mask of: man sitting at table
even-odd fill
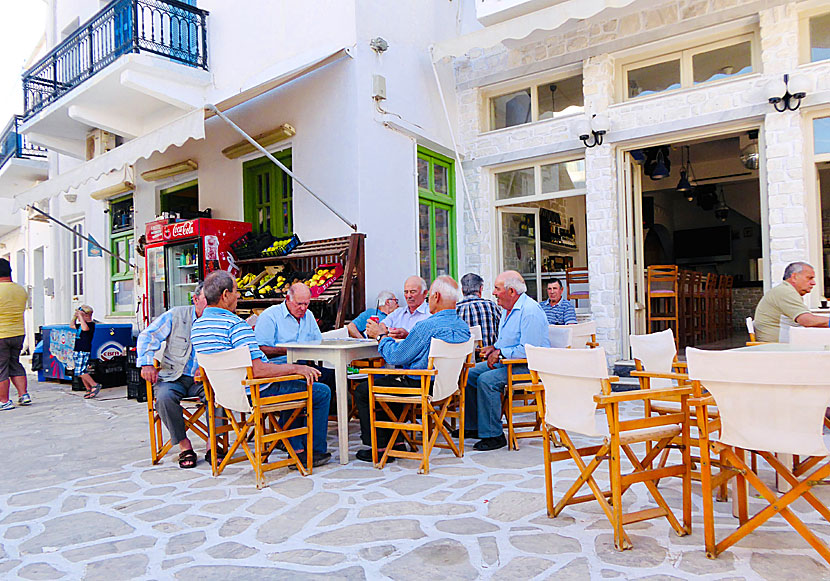
[[[548,320],[541,306],[526,294],[527,287],[521,275],[515,271],[506,271],[496,278],[494,292],[498,303],[505,311],[500,322],[497,341],[493,346],[482,349],[481,357],[486,359],[471,369],[468,377],[465,400],[465,437],[479,437],[480,441],[473,448],[480,451],[494,450],[508,445],[502,429],[502,393],[507,383],[507,368],[499,359],[525,359],[525,345],[549,347]],[[527,373],[527,365],[513,367],[516,373]]]
[[[355,338],[364,338],[367,323],[370,317],[376,316],[379,321],[383,321],[386,317],[398,308],[398,300],[393,292],[388,290],[383,290],[378,295],[376,308],[367,309],[347,325],[349,336]]]
[[[436,338],[449,343],[464,343],[470,339],[469,325],[456,315],[456,303],[461,298],[458,283],[449,276],[440,276],[434,281],[430,290],[428,304],[431,317],[415,324],[411,331],[403,341],[397,342],[389,334],[389,330],[383,322],[379,323],[368,332],[370,337],[379,339],[378,351],[388,364],[399,366],[404,369],[427,369],[431,339]],[[355,394],[360,422],[362,443],[371,447],[371,433],[368,382],[363,382],[356,387]],[[420,378],[408,376],[391,376],[378,378],[384,385],[398,385],[411,387],[420,386]],[[388,444],[393,430],[377,428],[377,445],[382,454]],[[371,448],[358,451],[356,456],[359,460],[372,462]],[[390,408],[395,414],[400,414],[403,404],[390,403]],[[393,462],[394,458],[390,456],[386,462]]]
[[[191,337],[192,348],[198,353],[216,353],[244,346],[250,350],[254,378],[266,378],[297,374],[314,381],[312,389],[312,411],[313,417],[312,466],[317,467],[327,463],[332,456],[327,450],[327,424],[331,393],[328,387],[316,381],[320,374],[316,369],[303,365],[270,363],[259,347],[253,331],[247,323],[234,314],[239,296],[235,279],[227,271],[219,270],[208,275],[204,282],[203,290],[207,305],[200,318],[192,324]],[[306,381],[293,380],[275,383],[260,387],[261,396],[266,397],[306,390]],[[291,438],[292,445],[300,456],[306,448],[305,436]]]
[[[501,309],[491,300],[482,298],[482,293],[484,281],[482,277],[474,273],[467,273],[461,279],[463,298],[456,306],[457,313],[470,327],[480,326],[482,333],[482,347],[492,346],[497,338],[497,331],[501,315]]]
[[[540,304],[547,317],[548,323],[552,325],[562,325],[577,324],[577,319],[574,307],[567,299],[563,297],[563,287],[562,282],[558,279],[554,278],[547,283],[547,299],[540,302]]]
[[[400,307],[387,316],[383,323],[388,330],[388,335],[395,339],[404,339],[417,323],[431,316],[426,301],[427,283],[420,276],[411,276],[405,281],[404,290],[405,306]],[[367,335],[372,336],[368,331],[377,332],[377,324],[370,320],[367,324]]]
[[[763,342],[779,342],[781,315],[798,325],[806,327],[828,327],[829,321],[828,317],[812,314],[803,301],[802,297],[810,293],[816,283],[814,269],[808,264],[804,262],[795,262],[788,265],[784,271],[783,282],[776,286],[766,293],[757,306],[755,313],[754,323],[757,340]]]

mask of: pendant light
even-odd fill
[[[685,147],[685,162],[682,167],[680,174],[680,178],[676,190],[684,194],[688,202],[694,202],[694,188],[687,176],[691,175],[693,180],[695,179],[690,159],[690,148],[687,144]],[[681,156],[683,155],[683,151],[681,148]]]
[[[649,176],[654,182],[664,178],[669,177],[670,173],[668,155],[665,153],[666,147],[658,147],[655,157],[655,161],[651,172]]]

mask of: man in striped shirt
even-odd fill
[[[432,338],[436,338],[449,343],[464,343],[471,338],[469,326],[457,316],[455,308],[460,294],[458,285],[450,276],[439,276],[433,283],[429,293],[429,310],[432,316],[415,324],[404,340],[399,342],[389,336],[389,330],[383,322],[366,330],[370,337],[378,339],[379,343],[378,348],[379,353],[389,365],[395,365],[407,369],[424,369],[428,367],[429,352]],[[371,430],[368,387],[368,381],[356,386],[355,395],[361,427],[361,437],[364,444],[371,447]],[[405,387],[420,386],[420,378],[411,376],[383,377],[383,385],[398,384]],[[385,451],[392,433],[390,429],[377,428],[378,449]],[[356,459],[372,462],[371,448],[357,451]],[[400,414],[403,404],[389,404],[391,409],[395,414]],[[386,462],[391,462],[395,459],[390,456]]]
[[[234,278],[226,271],[220,270],[212,273],[205,279],[203,290],[207,305],[200,318],[192,324],[191,343],[196,353],[216,353],[244,346],[248,348],[251,356],[253,376],[257,378],[274,377],[297,374],[314,381],[312,392],[313,412],[313,467],[328,463],[332,455],[327,451],[326,433],[331,392],[327,386],[316,381],[321,374],[317,369],[303,365],[270,363],[260,348],[253,331],[247,323],[234,314],[239,296]],[[302,391],[307,387],[305,381],[295,380],[275,383],[259,389],[263,396],[271,396]],[[305,437],[292,438],[291,443],[299,455],[306,447]]]
[[[456,305],[457,315],[472,327],[477,325],[481,327],[483,347],[491,346],[496,342],[501,314],[499,307],[492,301],[481,297],[484,281],[478,274],[468,273],[462,277],[461,282],[464,298]]]
[[[562,325],[577,324],[577,319],[574,307],[566,298],[563,298],[563,285],[559,279],[553,278],[547,285],[547,291],[548,299],[540,302],[540,304],[546,315],[549,324],[556,325]]]

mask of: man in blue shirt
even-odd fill
[[[474,449],[481,451],[498,449],[507,445],[502,426],[502,395],[507,383],[507,368],[499,359],[522,359],[526,357],[525,346],[529,344],[539,347],[549,347],[548,320],[540,305],[526,294],[527,287],[521,275],[515,271],[506,271],[496,278],[493,294],[504,311],[500,321],[497,341],[493,346],[482,349],[481,356],[487,360],[477,364],[469,373],[465,401],[465,437],[480,437],[480,441],[475,444]],[[519,373],[527,373],[526,365],[513,368]]]
[[[456,303],[461,298],[458,283],[448,276],[439,276],[433,283],[429,293],[429,310],[432,316],[416,324],[404,340],[399,342],[389,336],[389,330],[384,323],[379,323],[374,330],[369,331],[369,336],[379,340],[378,351],[388,364],[399,366],[405,369],[427,369],[431,339],[436,338],[449,343],[464,343],[470,339],[469,326],[456,315]],[[361,437],[364,444],[371,447],[371,429],[369,404],[368,381],[356,386],[355,395],[361,427]],[[382,377],[383,385],[401,384],[401,386],[412,387],[420,385],[420,379],[407,376]],[[384,451],[388,445],[392,430],[377,428],[378,449]],[[357,451],[356,459],[372,462],[371,448]],[[403,404],[390,404],[390,409],[397,414],[401,412]],[[395,459],[390,456],[386,462],[391,462]]]
[[[321,466],[330,460],[331,454],[327,452],[326,434],[331,391],[326,385],[316,382],[320,374],[316,369],[303,365],[270,363],[260,348],[253,331],[247,323],[234,314],[239,296],[234,278],[227,271],[219,270],[210,274],[204,281],[204,293],[207,305],[202,315],[192,326],[191,337],[192,346],[196,353],[215,353],[243,346],[248,348],[251,355],[253,376],[257,378],[276,377],[298,374],[315,381],[312,388],[313,438],[313,467]],[[295,380],[275,383],[259,389],[263,396],[271,396],[302,391],[307,387],[305,381]],[[305,437],[292,438],[292,443],[299,456],[306,448]]]
[[[564,325],[577,324],[577,319],[574,307],[567,299],[563,297],[563,286],[559,279],[554,278],[547,283],[547,291],[548,299],[540,302],[540,304],[546,315],[549,324],[554,325]]]
[[[418,276],[410,276],[404,283],[404,297],[406,304],[389,314],[384,322],[390,337],[403,340],[416,324],[431,316],[426,300],[428,286],[425,280]],[[369,321],[367,325],[367,335],[371,329],[376,333],[376,323]]]
[[[262,351],[272,363],[283,363],[287,361],[285,348],[279,348],[273,346],[282,343],[318,343],[323,339],[313,313],[309,309],[311,298],[311,291],[304,283],[295,283],[289,287],[286,299],[283,303],[269,307],[258,316],[255,329],[255,335]]]
[[[383,290],[378,295],[376,308],[367,309],[347,325],[349,336],[355,338],[364,338],[367,323],[372,316],[378,317],[378,322],[382,321],[390,314],[398,308],[398,300],[393,292],[388,290]]]

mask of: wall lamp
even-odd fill
[[[600,114],[594,114],[589,118],[584,118],[578,123],[577,128],[579,138],[586,147],[590,148],[601,145],[603,141],[603,136],[609,131],[610,122],[607,116]],[[589,142],[593,137],[593,140],[590,144]]]
[[[793,111],[798,109],[802,100],[810,89],[810,83],[807,77],[800,75],[793,75],[783,74],[783,80],[774,80],[769,82],[767,86],[767,95],[771,95],[768,100],[778,112]]]

